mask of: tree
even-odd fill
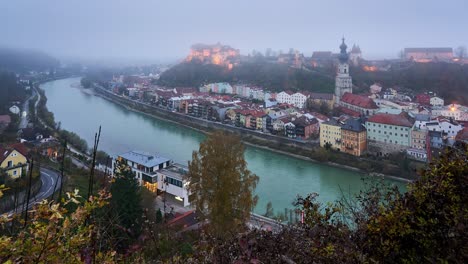
[[[417,263],[468,263],[468,245],[467,241],[468,213],[466,206],[468,202],[468,167],[466,163],[468,156],[468,144],[448,150],[441,158],[428,166],[421,174],[419,179],[410,184],[406,193],[400,193],[397,187],[385,185],[381,180],[372,182],[355,197],[343,199],[337,203],[324,205],[317,201],[317,194],[311,194],[305,197],[298,197],[294,203],[302,216],[303,223],[295,226],[285,227],[277,233],[254,230],[222,243],[218,240],[212,240],[213,245],[203,248],[208,254],[194,256],[204,262],[230,263],[236,261],[240,263]]]
[[[124,249],[130,245],[130,243],[138,237],[141,231],[141,222],[143,211],[141,204],[141,199],[140,186],[134,174],[129,166],[122,162],[118,161],[117,160],[114,173],[116,179],[112,184],[110,190],[112,197],[110,201],[111,212],[110,213],[110,218],[115,220],[120,228],[117,228],[113,231],[119,235],[114,236],[119,240],[116,243],[120,250]]]
[[[90,79],[82,77],[80,82],[82,87],[85,88],[91,88],[92,84],[92,81]]]
[[[247,164],[244,158],[244,147],[239,137],[226,134],[225,132],[217,131],[212,134],[201,144],[198,152],[194,151],[192,156],[192,160],[189,164],[188,178],[191,195],[190,199],[195,206],[202,219],[209,220],[208,231],[216,237],[228,237],[235,232],[243,229],[245,222],[249,219],[252,208],[256,205],[257,197],[253,194],[258,182],[258,177],[247,169]]]
[[[466,46],[461,46],[457,47],[455,51],[456,55],[459,59],[462,59],[466,58],[467,54],[467,50]]]

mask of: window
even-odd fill
[[[17,170],[14,170],[13,172],[13,176],[14,174],[16,177],[17,173]]]
[[[12,167],[13,166],[13,162],[12,161],[8,161],[7,166],[8,167]]]

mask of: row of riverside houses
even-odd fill
[[[367,118],[360,118],[356,119],[351,117],[332,119],[330,121],[322,123],[320,129],[320,143],[321,147],[329,148],[347,153],[352,155],[359,156],[366,152],[379,155],[384,155],[397,152],[406,152],[409,156],[417,160],[424,161],[430,161],[432,156],[438,156],[445,147],[452,146],[458,141],[467,141],[467,128],[452,119],[441,117],[432,119],[429,115],[413,115],[412,113],[402,112],[398,114],[378,113]]]
[[[170,159],[153,154],[140,151],[130,151],[120,154],[113,158],[112,167],[112,172],[114,177],[117,161],[122,162],[130,167],[135,177],[141,185],[153,192],[162,193],[169,195],[175,200],[179,201],[181,205],[186,206],[190,205],[189,194],[187,187],[186,175],[188,171],[187,166],[175,163]]]

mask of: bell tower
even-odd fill
[[[336,104],[340,104],[339,103],[343,94],[347,92],[352,93],[352,79],[349,73],[349,63],[348,65],[349,56],[347,52],[347,47],[344,37],[340,46],[340,53],[338,57],[339,61],[335,83],[335,90]]]

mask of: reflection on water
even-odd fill
[[[123,107],[96,96],[89,95],[76,88],[71,88],[70,84],[79,82],[79,78],[70,78],[47,83],[40,86],[46,91],[48,109],[54,113],[56,121],[60,121],[63,128],[77,133],[91,145],[98,127],[102,125],[100,148],[112,155],[134,149],[159,153],[170,158],[179,163],[186,163],[191,159],[192,151],[197,150],[200,142],[206,137],[201,133],[163,120],[150,117],[144,114],[133,112]],[[297,194],[305,195],[309,193],[316,192],[320,194],[319,200],[323,202],[335,201],[341,196],[340,188],[356,193],[363,187],[360,173],[306,161],[261,149],[247,146],[245,154],[249,169],[261,178],[256,191],[260,199],[255,211],[263,214],[269,200],[277,211],[282,211],[285,206],[289,208]]]

